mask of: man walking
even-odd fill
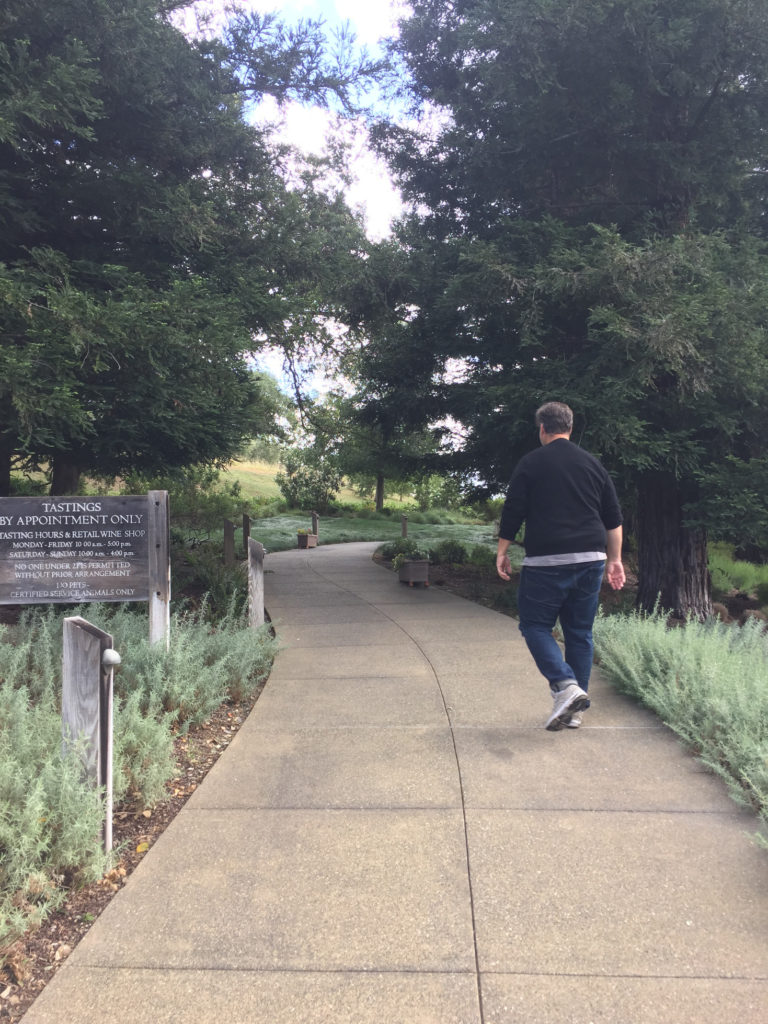
[[[510,580],[509,546],[525,521],[524,558],[518,594],[519,628],[540,672],[547,678],[555,705],[544,726],[551,731],[581,725],[580,713],[589,707],[588,687],[593,657],[592,630],[604,571],[613,590],[624,586],[625,575],[621,559],[622,517],[613,482],[599,460],[570,441],[573,424],[572,410],[565,404],[550,401],[537,410],[535,420],[542,447],[521,458],[512,475],[501,517],[496,566],[500,578]],[[559,617],[564,640],[565,658],[552,632]]]

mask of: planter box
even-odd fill
[[[316,534],[297,534],[298,548],[303,549],[316,547],[318,538]]]
[[[416,583],[422,583],[426,586],[429,586],[428,575],[429,562],[426,558],[422,560],[411,560],[405,561],[399,569],[399,581],[412,586]]]

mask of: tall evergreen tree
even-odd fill
[[[257,339],[293,345],[293,336],[324,309],[338,266],[354,248],[361,232],[343,203],[317,190],[311,170],[289,188],[282,154],[264,132],[245,124],[242,105],[271,91],[280,97],[340,91],[347,100],[356,68],[325,65],[316,25],[285,32],[275,20],[238,15],[227,39],[190,42],[170,21],[183,3],[166,0],[7,0],[0,15],[0,493],[7,493],[11,463],[50,464],[54,494],[74,490],[81,470],[109,474],[160,471],[180,465],[229,459],[250,431],[260,395],[247,361]]]
[[[464,370],[445,391],[446,408],[469,427],[465,461],[493,487],[502,486],[516,458],[535,443],[531,415],[540,402],[556,397],[574,406],[578,440],[602,455],[621,482],[640,543],[640,603],[648,609],[657,599],[680,616],[705,616],[711,609],[706,553],[706,512],[702,485],[725,459],[765,461],[768,394],[764,228],[768,43],[768,3],[761,0],[479,0],[415,0],[393,50],[408,73],[416,109],[433,108],[433,134],[382,123],[377,136],[410,200],[423,211],[402,227],[408,250],[431,253],[434,270],[413,289],[413,344],[426,347],[436,364],[454,357]]]
[[[426,347],[414,347],[409,320],[413,273],[418,273],[415,264],[397,243],[387,240],[367,245],[364,256],[351,270],[341,289],[350,338],[339,367],[347,386],[334,405],[340,465],[346,474],[364,476],[374,480],[376,509],[383,509],[386,482],[413,479],[438,467],[439,460],[434,451],[441,430],[428,428],[430,423],[441,411],[434,385],[434,358]]]

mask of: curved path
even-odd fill
[[[512,620],[434,588],[408,588],[370,560],[374,544],[349,544],[267,556],[266,603],[283,645],[266,690],[226,753],[25,1017],[26,1024],[124,1024],[129,1021],[211,1024],[617,1024],[757,1024],[768,1019],[768,854],[754,845],[755,818],[740,811],[657,720],[595,679],[583,729],[549,733],[542,726],[551,702]]]

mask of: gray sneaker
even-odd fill
[[[580,715],[575,714],[570,717],[570,719],[564,722],[566,727],[572,729],[576,729],[580,727],[582,723],[582,719]]]
[[[584,711],[588,705],[589,699],[586,692],[574,681],[554,695],[553,709],[545,724],[546,730],[557,731],[566,726],[576,712]]]

